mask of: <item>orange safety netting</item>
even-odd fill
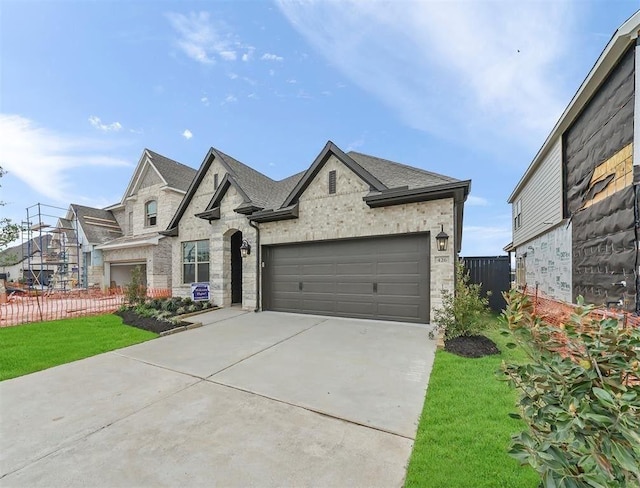
[[[0,327],[8,326],[26,323],[105,314],[114,312],[125,303],[126,299],[123,288],[113,288],[105,291],[101,290],[80,290],[44,292],[31,291],[9,295],[6,303],[0,303]],[[148,298],[163,298],[172,296],[171,289],[148,288],[146,292]]]

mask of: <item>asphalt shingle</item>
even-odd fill
[[[173,160],[148,149],[146,150],[150,157],[153,164],[157,169],[170,187],[178,189],[183,191],[187,191],[197,171],[195,169]]]

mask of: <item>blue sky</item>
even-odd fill
[[[65,207],[71,202],[102,207],[119,201],[145,146],[196,169],[212,145],[277,180],[307,168],[329,138],[343,149],[364,152],[462,179],[472,179],[472,192],[466,206],[462,255],[496,255],[511,240],[511,211],[505,200],[617,27],[640,7],[640,1],[462,1],[274,1],[195,2],[187,1],[57,1],[3,0],[0,6],[0,165],[10,172],[0,180],[0,199],[9,203],[0,212],[18,222],[26,217],[25,208],[38,202]]]

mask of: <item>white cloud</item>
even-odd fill
[[[488,206],[489,202],[486,198],[480,197],[473,195],[469,195],[466,202],[468,205],[475,206]]]
[[[574,24],[581,14],[579,8],[571,2],[467,2],[426,1],[416,2],[363,2],[356,0],[333,2],[314,0],[299,2],[278,0],[278,6],[290,22],[321,54],[339,69],[353,82],[378,97],[409,126],[443,137],[472,139],[474,143],[494,144],[486,141],[488,135],[521,144],[537,144],[554,123],[566,101],[567,93],[563,92],[561,72],[571,60],[562,55],[569,54],[575,31]]]
[[[0,165],[41,195],[58,202],[67,203],[72,199],[79,200],[87,198],[77,194],[77,188],[69,177],[72,169],[93,166],[131,167],[131,165],[126,161],[110,155],[113,151],[113,141],[108,142],[63,134],[38,126],[32,121],[19,115],[7,114],[0,114]]]
[[[96,115],[92,115],[87,119],[93,127],[100,130],[104,132],[116,132],[122,130],[122,125],[117,121],[110,124],[104,124],[99,117],[95,116]]]
[[[221,103],[221,105],[237,102],[237,97],[231,94],[228,94]]]
[[[246,96],[249,98],[254,99],[258,99],[258,97],[256,93],[251,93]]]
[[[261,60],[270,61],[283,62],[284,58],[275,54],[269,53],[265,53],[261,58]]]
[[[190,58],[202,64],[213,64],[219,59],[226,61],[233,61],[237,59],[237,51],[242,45],[223,22],[213,22],[208,12],[191,12],[187,15],[167,12],[166,16],[171,25],[178,35],[177,46]]]
[[[185,129],[181,134],[185,139],[190,140],[193,136],[192,132],[188,129]]]
[[[295,79],[289,79],[288,78],[287,83],[292,84],[296,84],[297,82],[297,80]]]
[[[203,104],[205,106],[209,106],[209,100],[207,96],[202,96],[200,100]]]
[[[253,56],[255,49],[255,48],[251,46],[247,48],[247,52],[244,53],[241,58],[243,62],[247,62],[251,60],[253,57]]]

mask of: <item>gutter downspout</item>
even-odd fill
[[[249,220],[249,225],[256,230],[256,241],[255,245],[256,249],[256,307],[253,312],[260,312],[260,288],[261,278],[260,274],[261,266],[260,236],[260,230],[258,226],[253,221]]]

